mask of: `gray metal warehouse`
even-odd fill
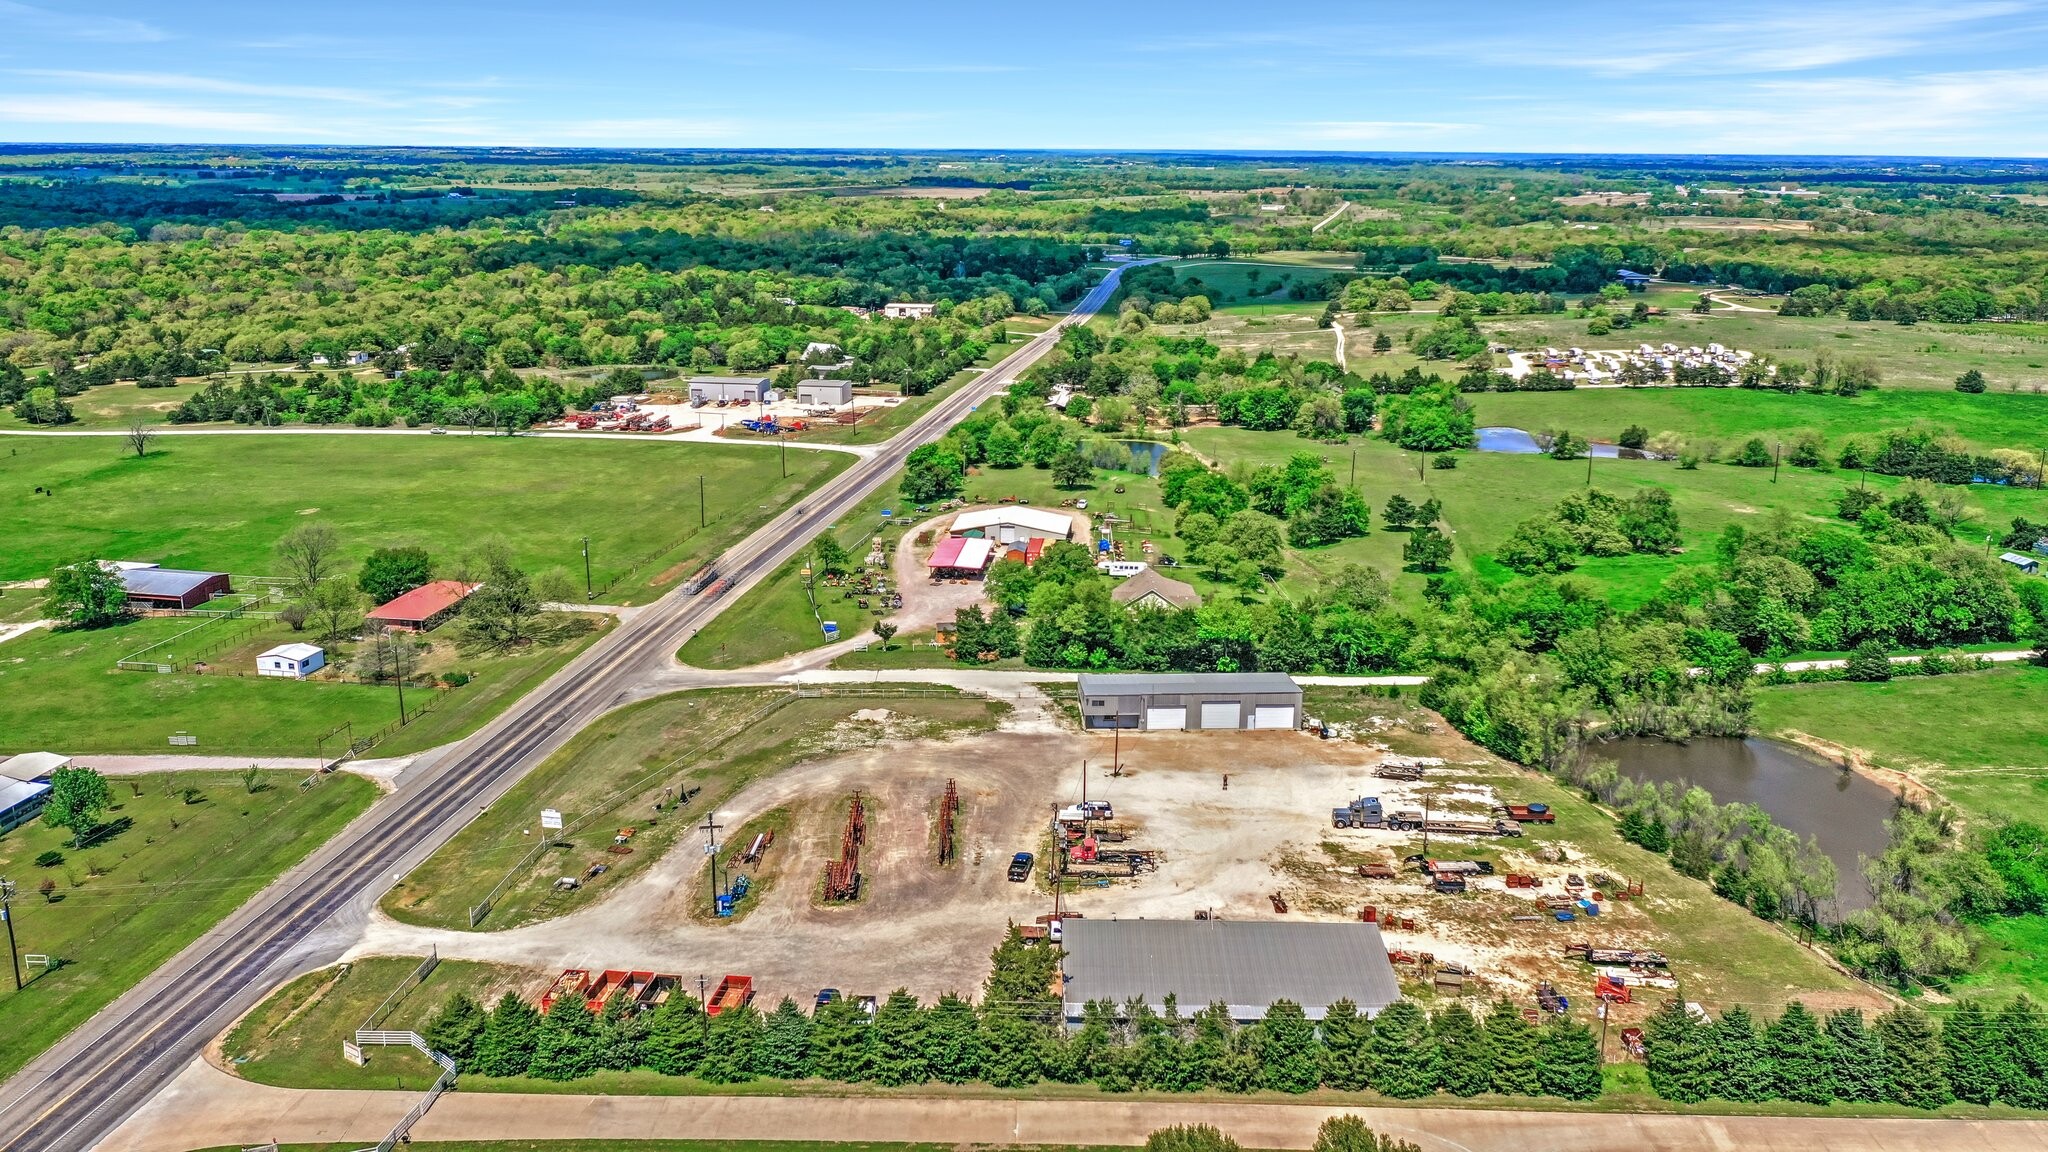
[[[1303,692],[1288,675],[1277,673],[1213,673],[1209,674],[1082,674],[1078,679],[1079,703],[1085,726],[1091,729],[1182,730],[1294,729],[1299,726]]]
[[[1398,983],[1377,925],[1365,923],[1302,923],[1220,920],[1103,920],[1066,918],[1062,923],[1065,1017],[1078,1025],[1088,1001],[1105,999],[1119,1006],[1139,999],[1162,1011],[1164,998],[1171,993],[1183,1018],[1220,1001],[1241,1024],[1263,1018],[1269,1005],[1282,998],[1300,1005],[1309,1019],[1320,1020],[1335,1001],[1349,998],[1364,1015],[1375,1015],[1400,996]]]
[[[751,403],[761,402],[770,390],[771,382],[768,377],[744,377],[699,376],[690,378],[687,392],[691,400],[740,402]]]

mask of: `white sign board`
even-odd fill
[[[542,809],[540,820],[542,829],[558,831],[563,828],[563,820],[562,815],[558,810],[550,809]]]

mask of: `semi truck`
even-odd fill
[[[1344,806],[1332,810],[1333,826],[1337,828],[1380,828],[1384,826],[1384,817],[1380,800],[1376,797],[1361,797]]]

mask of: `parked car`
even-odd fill
[[[1012,882],[1023,882],[1028,879],[1035,862],[1034,854],[1027,852],[1018,852],[1013,857],[1008,869],[1008,879]]]
[[[841,998],[841,991],[836,988],[824,988],[817,992],[815,1000],[815,1007],[820,1009],[829,1004]]]

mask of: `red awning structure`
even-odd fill
[[[928,564],[931,569],[981,572],[987,569],[993,558],[995,545],[985,538],[949,537],[938,544]]]

